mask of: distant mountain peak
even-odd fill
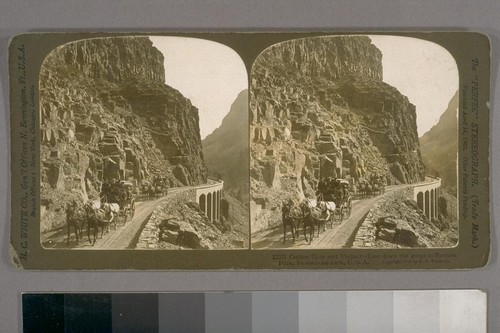
[[[420,143],[421,153],[427,173],[439,176],[442,180],[444,186],[452,189],[456,188],[457,182],[457,164],[458,142],[458,117],[459,93],[458,90],[451,99],[446,110],[441,116],[437,124],[434,126],[420,138]]]
[[[425,133],[424,133],[420,139],[420,142],[424,141],[429,140],[429,136],[435,135],[445,129],[452,130],[456,132],[456,126],[458,126],[458,112],[459,98],[459,94],[458,89],[449,102],[447,108],[444,113],[440,117],[438,123],[436,124],[430,129]],[[454,126],[454,128],[450,128]]]
[[[231,106],[230,110],[221,123],[221,125],[205,138],[202,142],[203,151],[205,162],[209,170],[210,175],[217,177],[221,177],[225,182],[225,189],[234,194],[238,199],[248,201],[249,185],[249,148],[248,141],[249,133],[248,96],[248,90],[246,89],[240,92]]]

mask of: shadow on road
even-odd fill
[[[50,236],[45,236],[41,243],[42,246],[47,249],[56,249],[93,248],[108,237],[115,232],[119,232],[126,224],[122,222],[118,222],[116,228],[113,226],[108,227],[108,229],[105,228],[101,237],[101,228],[97,235],[95,246],[89,241],[86,225],[84,228],[82,238],[79,239],[78,244],[76,241],[76,237],[74,232],[74,228],[71,228],[71,233],[69,239],[69,245],[67,242],[67,228],[65,227],[57,230],[50,234]],[[90,234],[90,239],[93,240],[93,232],[91,229]]]
[[[295,241],[293,241],[292,235],[289,228],[287,228],[286,241],[287,242],[283,242],[283,226],[278,226],[274,228],[265,232],[265,235],[262,235],[259,240],[252,240],[252,249],[275,249],[279,248],[286,249],[297,249],[306,247],[310,244],[305,241],[303,229],[299,230],[298,236],[295,237]]]

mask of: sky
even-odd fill
[[[455,60],[447,50],[435,43],[415,38],[392,36],[378,36],[370,35],[371,42],[382,51],[383,81],[397,88],[401,93],[409,98],[410,102],[416,106],[417,120],[417,128],[419,137],[426,133],[430,128],[438,122],[441,115],[446,109],[450,100],[458,89],[458,70]]]
[[[201,39],[181,37],[150,37],[154,44],[164,55],[165,76],[167,84],[177,89],[199,109],[200,123],[200,134],[203,139],[221,124],[223,118],[229,111],[231,105],[242,90],[248,87],[247,73],[243,62],[236,52],[224,45],[214,42]],[[382,51],[383,80],[396,88],[416,106],[418,133],[420,137],[439,121],[439,117],[445,111],[450,100],[458,88],[458,71],[455,61],[449,52],[437,44],[419,39],[406,37],[370,35],[373,44]]]
[[[231,105],[241,91],[248,88],[247,72],[243,62],[237,53],[225,45],[201,39],[182,37],[150,37],[153,44],[164,56],[165,78],[165,83],[180,91],[199,111],[200,123],[200,134],[202,139],[219,127],[224,117],[230,110]]]

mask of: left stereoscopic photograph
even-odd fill
[[[169,37],[128,36],[84,39],[61,45],[50,52],[43,62],[39,74],[40,164],[40,240],[44,249],[145,249],[168,250],[193,249],[236,249],[249,247],[248,164],[248,77],[243,61],[232,49],[219,43],[195,38]]]

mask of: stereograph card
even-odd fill
[[[14,264],[25,269],[291,269],[435,269],[483,267],[488,261],[490,241],[489,182],[489,114],[490,42],[485,35],[470,32],[262,33],[199,33],[36,33],[14,36],[9,49],[12,158],[12,205],[11,250]]]

